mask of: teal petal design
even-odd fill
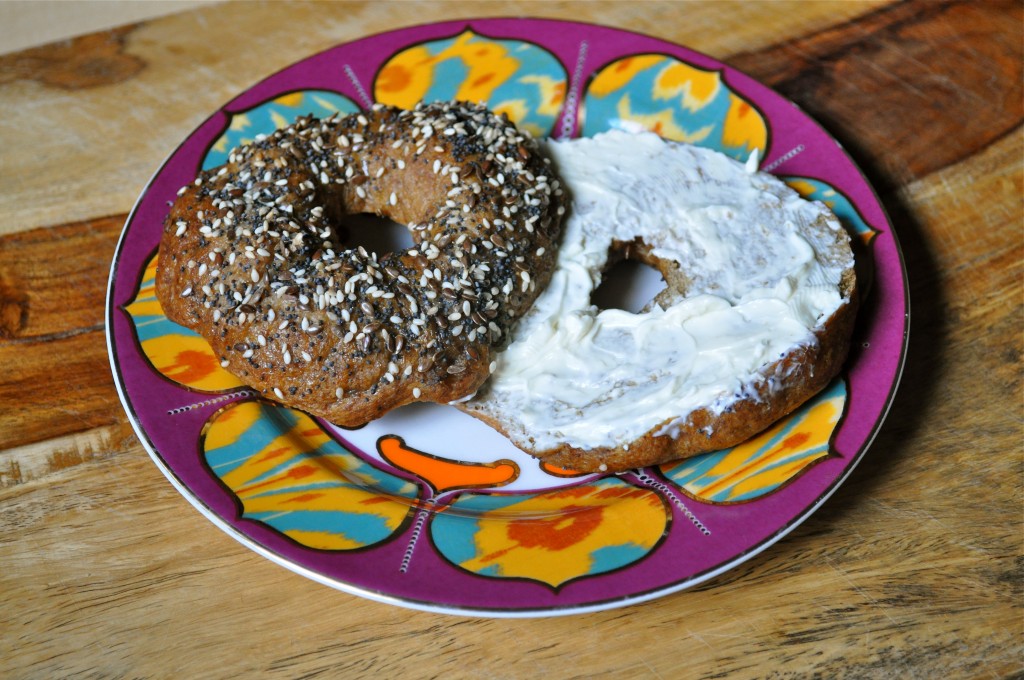
[[[580,114],[582,135],[591,136],[610,129],[643,130],[654,132],[666,139],[688,143],[718,151],[745,162],[755,149],[763,154],[767,146],[768,129],[766,120],[754,106],[731,90],[719,72],[703,69],[673,57],[661,54],[637,54],[618,59],[597,70],[587,85]]]
[[[283,95],[246,110],[231,113],[228,127],[212,146],[203,161],[201,169],[205,170],[225,164],[232,148],[251,142],[260,134],[268,134],[292,124],[297,117],[308,115],[323,119],[334,114],[346,115],[360,109],[349,97],[326,90],[302,90]]]
[[[708,503],[718,504],[750,501],[775,492],[816,462],[830,456],[830,437],[842,416],[847,396],[846,382],[837,378],[831,385],[788,416],[761,434],[737,446],[661,466],[662,474],[689,496]]]
[[[664,498],[654,491],[634,486],[617,477],[608,477],[568,488],[529,494],[463,493],[434,518],[429,531],[435,547],[450,562],[472,573],[493,578],[529,579],[556,588],[569,581],[609,572],[637,562],[655,550],[667,530],[671,516]]]
[[[849,199],[830,185],[822,181],[810,178],[794,176],[787,176],[780,178],[807,200],[819,201],[827,205],[836,215],[851,234],[857,236],[865,243],[869,242],[874,236],[876,232],[867,224]]]
[[[269,402],[247,400],[232,405],[218,412],[207,424],[202,443],[203,456],[210,470],[236,497],[242,508],[242,517],[260,522],[299,543],[315,549],[340,551],[366,548],[395,536],[405,527],[420,497],[420,490],[417,485],[373,466],[354,454],[333,438],[315,421],[304,413]]]
[[[504,113],[519,126],[537,136],[549,135],[564,103],[567,80],[565,69],[553,54],[533,43],[515,39],[493,39],[468,30],[454,37],[417,44],[398,52],[381,68],[374,84],[375,101],[404,108],[412,108],[418,102],[457,100],[484,103],[496,113]]]

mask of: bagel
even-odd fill
[[[412,401],[450,402],[471,395],[489,376],[495,351],[506,341],[509,328],[530,306],[553,272],[563,210],[561,189],[536,141],[508,121],[477,105],[443,101],[405,110],[382,106],[342,118],[300,118],[295,124],[233,151],[225,165],[204,172],[178,193],[164,224],[158,256],[157,295],[168,318],[201,334],[211,345],[222,366],[265,396],[347,427],[357,426]],[[408,225],[415,247],[382,254],[344,247],[340,235],[346,214],[371,213]]]
[[[583,472],[614,472],[666,462],[735,445],[768,427],[826,386],[839,371],[849,348],[856,306],[853,258],[848,235],[826,205],[805,200],[778,179],[710,150],[664,141],[656,135],[611,131],[592,138],[548,143],[547,151],[573,197],[556,270],[548,287],[519,324],[491,379],[476,396],[458,407],[501,431],[518,447],[553,465]],[[624,257],[646,263],[660,271],[667,287],[639,313],[594,307],[590,297],[609,265]]]

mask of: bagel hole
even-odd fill
[[[341,217],[339,232],[342,246],[347,249],[354,249],[360,246],[381,256],[387,253],[408,250],[414,247],[415,243],[407,227],[383,217],[372,214],[352,214]]]
[[[601,309],[617,309],[633,313],[639,313],[653,301],[667,286],[662,274],[656,269],[640,261],[624,258],[613,264],[603,273],[601,283],[591,294],[591,303]]]

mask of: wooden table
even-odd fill
[[[1021,378],[1022,322],[1022,5],[1018,2],[874,2],[690,3],[459,2],[219,5],[0,57],[0,564],[0,673],[6,677],[208,677],[249,675],[347,677],[455,676],[544,677],[1002,677],[1024,672]],[[194,512],[154,466],[133,433],[114,390],[104,342],[104,300],[109,264],[128,210],[163,158],[215,108],[266,75],[333,44],[412,23],[501,14],[583,20],[631,29],[692,47],[736,66],[800,104],[848,148],[879,192],[903,245],[912,302],[912,334],[902,385],[886,423],[864,461],[825,506],[785,539],[748,563],[695,589],[626,609],[554,619],[492,620],[428,614],[362,600],[303,579],[244,548]]]

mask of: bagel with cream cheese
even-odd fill
[[[458,406],[507,435],[516,446],[553,465],[583,472],[613,472],[662,463],[735,445],[767,428],[825,387],[839,371],[848,352],[857,303],[853,257],[847,233],[825,205],[805,200],[779,179],[710,150],[665,141],[650,133],[633,135],[615,130],[592,138],[549,142],[546,148],[573,198],[556,269],[547,288],[517,327],[511,345],[498,357],[496,372],[474,398]],[[640,313],[596,308],[590,298],[610,264],[627,255],[659,270],[668,286]]]

